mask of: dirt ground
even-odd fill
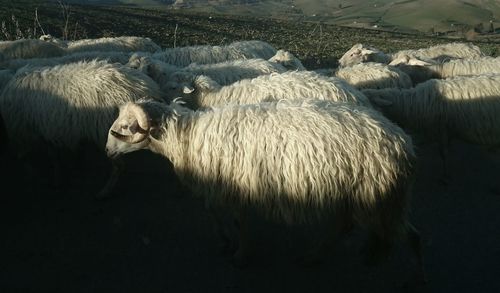
[[[342,240],[322,264],[309,269],[296,264],[296,259],[306,247],[310,228],[302,227],[295,229],[257,219],[252,233],[255,237],[255,255],[249,268],[239,269],[232,266],[228,257],[220,254],[218,238],[213,233],[210,218],[201,200],[193,198],[177,180],[167,160],[146,151],[130,154],[126,158],[128,168],[121,178],[113,199],[98,202],[92,196],[104,182],[109,166],[104,157],[91,153],[67,166],[65,187],[61,190],[54,190],[46,179],[51,170],[44,160],[37,161],[35,170],[27,172],[21,163],[8,156],[1,157],[0,252],[0,292],[402,292],[406,290],[424,292],[500,292],[500,196],[490,192],[492,186],[500,183],[500,156],[463,143],[456,143],[451,150],[451,178],[447,187],[438,182],[441,167],[435,144],[418,148],[420,163],[414,194],[411,219],[423,236],[425,265],[429,281],[425,287],[403,287],[414,267],[409,249],[402,245],[396,247],[391,258],[383,264],[373,267],[365,266],[359,253],[363,233],[355,231]]]

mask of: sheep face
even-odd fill
[[[106,152],[109,158],[115,158],[123,154],[146,148],[149,144],[150,120],[145,111],[139,106],[133,103],[128,103],[120,108],[120,112],[118,117],[110,128],[106,145]]]
[[[345,67],[352,66],[356,64],[367,62],[371,62],[388,63],[390,58],[385,54],[379,50],[375,48],[368,47],[362,44],[356,44],[341,57],[338,62],[341,67]]]

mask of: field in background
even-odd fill
[[[500,2],[493,0],[441,0],[437,1],[433,0],[66,0],[75,3],[98,3],[134,5],[145,7],[172,8],[185,9],[204,12],[229,14],[234,15],[248,15],[286,19],[317,21],[346,26],[406,32],[438,33],[452,35],[463,34],[467,31],[475,28],[487,32],[490,28],[490,20],[494,28],[500,28]]]
[[[181,46],[207,44],[216,45],[224,44],[237,40],[261,39],[275,46],[289,51],[295,54],[310,68],[328,67],[336,65],[337,59],[354,44],[360,42],[372,45],[387,52],[392,52],[402,49],[419,48],[454,41],[464,41],[464,39],[436,37],[420,34],[413,34],[336,26],[324,23],[301,20],[272,19],[261,17],[226,15],[179,10],[149,9],[126,6],[84,6],[71,4],[68,22],[68,38],[92,38],[96,37],[130,35],[150,37],[163,47]],[[35,30],[34,16],[37,9],[39,22],[45,33],[49,33],[61,37],[65,22],[60,4],[37,0],[20,0],[15,2],[8,0],[0,0],[0,5],[4,8],[0,12],[0,21],[5,22],[7,30],[15,31],[11,18],[14,15],[22,31]],[[490,38],[478,39],[473,41],[488,55],[496,56],[500,54],[500,41]],[[41,28],[36,28],[39,35]]]

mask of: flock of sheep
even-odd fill
[[[2,150],[6,147],[21,156],[42,144],[47,146],[48,154],[56,160],[58,148],[78,150],[82,142],[90,142],[106,152],[114,167],[111,176],[97,197],[109,197],[123,167],[119,160],[123,154],[146,148],[170,160],[179,178],[196,195],[203,198],[218,224],[217,230],[229,247],[236,246],[234,264],[244,265],[249,254],[246,217],[249,209],[256,210],[266,217],[291,224],[331,221],[331,233],[306,255],[304,262],[318,261],[333,239],[357,226],[365,227],[370,236],[365,250],[367,262],[376,262],[386,257],[397,240],[407,240],[418,262],[419,279],[425,280],[419,233],[408,220],[409,203],[418,159],[410,133],[425,134],[440,142],[443,157],[450,140],[456,138],[483,145],[497,146],[500,138],[500,60],[483,55],[477,46],[455,43],[388,54],[361,44],[354,45],[339,61],[339,68],[308,71],[295,56],[261,41],[241,41],[222,46],[195,46],[162,49],[148,38],[124,37],[63,41],[47,35],[40,38],[0,42],[0,139]],[[228,215],[238,221],[239,243],[233,244],[232,221],[225,221]]]

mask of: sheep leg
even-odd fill
[[[447,134],[447,130],[442,130],[441,133],[439,144],[439,151],[442,163],[442,172],[441,176],[440,181],[443,185],[448,185],[449,181],[449,163],[448,159],[449,155],[450,140]]]
[[[409,243],[415,255],[417,263],[417,283],[427,283],[427,279],[424,267],[423,255],[422,250],[422,245],[420,233],[418,231],[411,223],[407,222],[406,225],[406,236]]]
[[[96,199],[105,199],[111,197],[111,193],[115,186],[125,166],[123,159],[119,157],[120,158],[112,159],[111,161],[112,165],[112,169],[111,174],[107,181],[105,185],[96,195]]]
[[[235,267],[242,268],[248,266],[248,262],[250,249],[249,234],[249,229],[247,213],[244,209],[240,209],[240,210],[237,216],[239,227],[239,245],[237,250],[233,256],[232,262]]]
[[[347,215],[347,213],[337,212],[333,218],[328,222],[332,223],[327,227],[332,227],[333,231],[328,230],[327,236],[318,241],[299,261],[300,264],[304,266],[313,266],[319,264],[323,260],[324,256],[328,254],[332,249],[331,249],[338,241],[340,235],[347,234],[353,227],[351,219]]]
[[[207,201],[205,203],[205,207],[210,213],[214,222],[214,232],[218,235],[222,242],[222,245],[220,250],[222,254],[233,254],[236,250],[236,243],[234,237],[233,238],[234,233],[231,233],[231,227],[228,223],[228,219],[224,219],[224,215],[220,213],[220,209],[212,207],[212,205]],[[233,220],[231,217],[230,223],[233,224]],[[233,232],[235,232],[233,228]]]

